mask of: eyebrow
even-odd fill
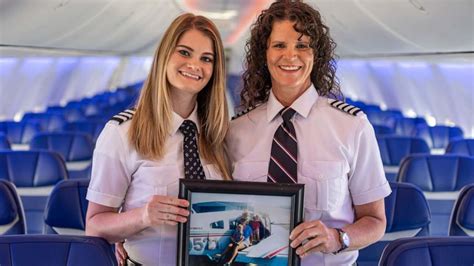
[[[182,47],[187,49],[191,51],[191,52],[195,52],[193,51],[195,50],[190,47],[182,44],[178,44],[180,45],[177,45],[177,47]],[[204,52],[203,54],[214,56],[214,53],[210,52]]]

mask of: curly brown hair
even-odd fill
[[[254,107],[259,104],[267,101],[272,86],[270,73],[266,64],[266,58],[267,42],[272,30],[274,20],[275,21],[289,20],[295,23],[294,30],[310,37],[310,46],[313,50],[314,58],[314,63],[310,77],[319,95],[335,98],[343,98],[338,81],[335,74],[336,70],[335,56],[334,52],[336,44],[329,35],[329,28],[323,24],[320,13],[309,5],[299,1],[281,0],[275,2],[267,9],[262,11],[257,20],[251,27],[251,38],[246,42],[245,51],[246,55],[245,64],[245,70],[242,75],[243,81],[243,88],[241,92],[241,107],[245,108]]]

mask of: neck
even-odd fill
[[[307,82],[302,86],[298,88],[292,87],[281,87],[283,86],[276,87],[272,87],[272,91],[277,100],[284,106],[286,107],[291,106],[293,102],[297,99],[311,86],[311,82]]]
[[[195,107],[196,103],[197,94],[192,95],[188,94],[179,94],[181,95],[172,94],[171,98],[172,102],[173,111],[183,118],[185,119],[189,117],[193,111]]]

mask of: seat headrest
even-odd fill
[[[457,191],[467,184],[474,183],[474,157],[448,154],[450,155],[417,155],[410,155],[403,160],[400,167],[398,175],[398,181],[403,182],[411,183],[416,185],[426,192]]]
[[[64,180],[57,184],[52,191],[45,209],[45,224],[51,227],[66,228],[85,230],[85,221],[88,204],[86,197],[87,189],[89,185],[89,179],[76,179],[74,180]]]
[[[4,236],[0,237],[0,265],[66,265],[81,265],[106,266],[111,265],[116,265],[116,261],[110,245],[104,239],[95,237],[55,235],[14,235],[10,236]]]
[[[15,188],[13,184],[6,180],[0,179],[0,235],[11,234],[24,234],[26,231],[26,225],[24,217],[24,214],[21,203]]]
[[[94,144],[92,139],[89,135],[85,133],[75,132],[58,132],[56,133],[42,133],[38,134],[31,140],[30,145],[30,149],[43,149],[55,151],[59,153],[63,158],[67,162],[73,161],[90,160],[92,157]]]
[[[434,265],[474,265],[474,237],[464,237],[458,236],[456,237],[427,237],[405,238],[395,240],[387,245],[382,254],[379,265],[388,266],[403,266]]]
[[[423,192],[415,186],[411,184],[390,182],[392,192],[389,196],[385,198],[385,209],[387,221],[386,232],[393,232],[413,229],[422,228],[427,228],[431,220],[431,216],[429,206]]]
[[[430,153],[430,149],[426,143],[423,139],[417,137],[397,136],[392,136],[378,135],[377,139],[382,159],[384,165],[398,166],[403,158],[410,154],[421,153]]]
[[[67,172],[65,164],[60,155],[54,152],[46,151],[0,151],[0,179],[8,180],[15,184],[18,187],[36,187],[53,185],[62,180],[67,178]]]
[[[446,153],[450,153],[457,154],[461,155],[474,156],[474,139],[457,139],[459,140],[455,140],[451,141],[446,149]]]
[[[468,235],[472,237],[474,234],[474,183],[466,186],[461,190],[453,208],[453,210],[450,221],[449,230],[449,235],[455,235],[464,236]]]

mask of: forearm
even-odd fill
[[[86,229],[86,235],[93,236],[103,237],[111,243],[120,242],[126,238],[139,232],[147,228],[147,226],[143,218],[143,214],[142,208],[137,208],[122,213],[112,212],[106,212],[98,213],[88,219]]]
[[[384,234],[386,226],[386,220],[375,217],[369,216],[364,216],[359,219],[354,223],[346,226],[342,228],[350,237],[350,244],[348,250],[357,250],[367,246],[379,240]]]

